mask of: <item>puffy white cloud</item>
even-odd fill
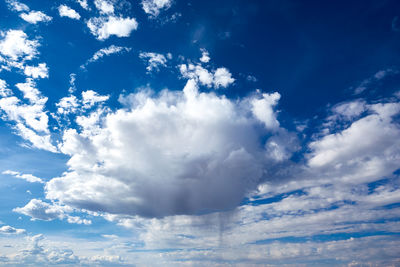
[[[78,12],[77,12],[73,9],[65,5],[61,5],[58,7],[59,15],[62,17],[70,17],[68,18],[79,20],[80,18],[80,16]]]
[[[14,211],[32,217],[33,220],[37,219],[42,220],[49,221],[58,218],[64,214],[64,210],[59,206],[54,206],[48,203],[42,201],[38,199],[32,199],[27,205],[21,208],[15,208]]]
[[[106,101],[110,98],[109,97],[108,95],[100,95],[96,92],[92,90],[89,90],[82,92],[82,100],[83,108],[87,109],[92,107],[97,103]]]
[[[108,56],[114,54],[120,54],[122,53],[131,51],[131,48],[127,47],[124,47],[112,45],[110,46],[99,50],[84,64],[80,66],[82,67],[80,68],[85,69],[88,64],[95,62],[106,56]]]
[[[66,206],[62,206],[55,204],[50,204],[42,201],[38,199],[32,199],[28,204],[23,207],[13,209],[13,211],[29,216],[34,220],[38,220],[51,221],[55,219],[61,219],[59,220],[67,219],[68,223],[83,224],[87,224],[85,225],[91,224],[91,221],[86,219],[82,219],[76,216],[72,216],[68,214],[74,210]]]
[[[85,110],[93,108],[97,104],[101,104],[109,99],[109,95],[100,95],[96,92],[92,90],[82,91],[82,98],[80,99],[73,95],[70,95],[66,97],[61,98],[60,100],[56,105],[58,108],[56,113],[65,115],[77,113],[83,113]]]
[[[390,174],[398,168],[397,162],[400,158],[400,129],[397,123],[392,121],[392,117],[400,112],[400,103],[386,103],[378,104],[368,105],[369,112],[374,112],[355,121],[347,128],[340,132],[329,134],[309,144],[312,151],[308,163],[310,167],[328,169],[330,173],[350,182],[370,181]]]
[[[21,13],[20,16],[22,19],[32,24],[35,24],[39,22],[48,22],[52,20],[52,17],[51,17],[40,11],[31,11],[28,13]]]
[[[32,175],[33,174],[22,174],[22,173],[10,170],[7,170],[2,172],[2,174],[4,174],[11,175],[17,178],[25,180],[31,183],[36,183],[34,182],[43,183],[42,179]]]
[[[27,99],[29,103],[25,103],[21,100],[9,93],[9,94],[0,99],[0,109],[4,114],[3,120],[4,119],[15,122],[14,128],[20,136],[31,143],[35,148],[50,150],[48,151],[56,152],[56,148],[51,143],[51,138],[48,127],[48,116],[44,110],[47,98],[42,96],[36,88],[34,81],[32,79],[28,78],[25,83],[19,83],[15,85],[23,94],[25,99]]]
[[[15,85],[23,94],[25,96],[23,97],[27,99],[33,104],[44,104],[47,100],[47,98],[46,97],[42,97],[41,94],[37,88],[35,83],[32,79],[28,78],[25,83],[19,83]]]
[[[65,235],[54,235],[46,236],[41,233],[36,235],[19,236],[13,235],[3,235],[0,241],[0,245],[2,249],[0,253],[0,259],[3,264],[14,266],[81,266],[123,266],[132,265],[125,261],[125,255],[124,248],[128,249],[129,247],[121,243],[121,246],[116,245],[113,241],[101,240],[93,242],[84,238],[65,238]],[[80,244],[78,250],[76,244]],[[119,257],[119,253],[124,255]]]
[[[9,88],[8,90],[8,86],[6,82],[7,81],[5,81],[1,79],[0,80],[0,96],[2,97],[6,97],[12,95],[12,92]]]
[[[280,98],[281,97],[279,93],[275,92],[276,93],[268,94],[264,93],[262,99],[254,99],[251,101],[252,109],[253,114],[254,114],[257,119],[264,123],[265,127],[268,129],[276,129],[279,127],[279,123],[277,119],[276,118],[276,114],[274,110],[273,109],[274,106],[276,106]]]
[[[158,71],[161,66],[164,67],[166,67],[167,58],[162,54],[155,53],[151,52],[141,52],[139,55],[140,58],[148,62],[148,66],[146,68],[148,72],[152,72],[153,70]]]
[[[5,226],[0,227],[0,234],[22,234],[26,232],[24,229],[18,229],[8,225],[3,225]]]
[[[103,40],[108,39],[111,35],[115,35],[118,37],[129,37],[132,31],[137,29],[138,24],[135,18],[126,18],[113,16],[104,17],[92,18],[88,20],[87,25],[93,35],[99,40]]]
[[[22,11],[29,11],[29,7],[26,5],[16,0],[6,0],[6,4],[7,3],[9,8],[13,11],[21,12]]]
[[[65,97],[63,97],[56,105],[58,108],[56,113],[65,114],[75,113],[80,105],[76,96],[72,95],[71,96]]]
[[[87,0],[76,0],[77,3],[84,9],[89,10],[89,6],[88,5]]]
[[[107,14],[113,14],[114,12],[114,7],[112,2],[108,0],[95,0],[94,3],[96,7],[100,12],[100,13]]]
[[[6,254],[3,259],[6,260],[7,264],[12,264],[17,266],[28,265],[71,265],[75,265],[80,263],[79,258],[75,255],[71,249],[67,249],[63,248],[62,244],[55,245],[54,242],[50,242],[44,238],[42,234],[31,236],[26,236],[22,243],[19,247],[19,251],[15,251],[11,253]]]
[[[202,85],[206,85],[207,87],[211,87],[213,83],[213,74],[206,69],[199,65],[187,64],[189,65],[183,64],[179,66],[180,71],[183,77],[190,79],[198,80]]]
[[[171,7],[173,1],[171,0],[142,0],[141,4],[144,11],[148,14],[153,18],[158,16],[159,15],[161,10],[163,9],[165,10]]]
[[[25,66],[25,67],[24,71],[25,75],[35,78],[47,78],[49,77],[48,73],[48,69],[46,63],[41,63],[37,65],[39,66]]]
[[[27,128],[24,124],[20,123],[17,123],[15,127],[15,131],[16,130],[18,135],[19,135],[24,139],[28,141],[36,148],[45,150],[56,153],[57,151],[56,147],[52,144],[51,136],[48,134],[39,134],[33,130],[29,128]]]
[[[234,79],[229,71],[225,68],[219,68],[213,73],[204,68],[200,65],[188,64],[181,64],[179,67],[181,73],[183,77],[190,79],[194,79],[199,81],[203,85],[209,87],[214,86],[214,88],[226,87],[233,83]]]
[[[71,157],[68,163],[70,170],[60,177],[52,179],[46,186],[46,196],[50,199],[57,199],[68,205],[94,211],[106,211],[112,213],[155,217],[182,213],[189,214],[235,207],[248,192],[255,189],[262,178],[264,161],[269,160],[264,157],[265,149],[258,143],[261,133],[255,130],[257,122],[254,117],[248,117],[251,109],[242,110],[241,106],[247,106],[210,93],[199,93],[196,81],[190,79],[182,92],[166,91],[154,98],[146,91],[130,95],[127,107],[113,112],[108,112],[100,119],[93,118],[97,126],[94,131],[93,123],[82,123],[82,133],[72,129],[65,131],[60,150]]]
[[[219,68],[215,71],[214,76],[214,83],[216,88],[222,87],[226,88],[228,85],[232,84],[235,80],[232,76],[228,69],[224,68]]]
[[[13,11],[21,12],[22,11],[28,11],[30,10],[28,6],[27,5],[20,2],[16,0],[6,0],[6,4],[7,3],[9,8]]]
[[[1,36],[4,38],[0,42],[0,53],[5,56],[13,60],[23,59],[24,60],[29,60],[33,58],[38,54],[37,49],[39,45],[38,40],[28,40],[26,35],[23,31],[19,30],[10,30],[6,32],[1,32]]]
[[[9,97],[0,99],[0,108],[4,111],[7,116],[9,120],[20,121],[25,123],[37,131],[48,132],[47,125],[48,127],[48,118],[46,114],[42,110],[43,108],[42,103],[30,105],[22,104],[18,98],[14,97]]]
[[[208,63],[210,60],[209,52],[207,50],[203,49],[201,49],[202,54],[202,58],[201,56],[200,61],[204,63]]]

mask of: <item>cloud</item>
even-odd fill
[[[0,79],[0,96],[2,97],[6,97],[12,95],[12,91],[9,89],[7,84],[5,80]]]
[[[83,9],[88,10],[90,9],[88,5],[87,0],[76,0],[76,1]]]
[[[95,62],[106,56],[108,56],[114,54],[120,54],[122,53],[131,51],[131,48],[127,47],[124,47],[112,45],[111,46],[98,50],[90,59],[85,62],[85,64],[81,65],[81,68],[84,69],[91,63]]]
[[[394,69],[390,68],[387,69],[378,71],[371,77],[364,80],[355,88],[351,88],[355,92],[353,93],[357,95],[360,94],[366,90],[370,87],[374,85],[378,82],[390,75],[393,75],[398,74],[398,71]]]
[[[55,104],[57,108],[58,106],[57,113],[60,114],[67,115],[69,114],[82,113],[89,109],[106,101],[109,99],[109,95],[100,95],[96,92],[92,90],[82,91],[82,97],[79,99],[73,95],[66,97],[61,98],[59,102]]]
[[[200,61],[204,63],[208,63],[210,61],[209,52],[207,50],[203,49],[201,49],[202,54],[202,58],[201,56]]]
[[[48,69],[46,63],[39,63],[37,67],[31,66],[26,66],[24,70],[25,75],[29,76],[36,79],[37,78],[47,78],[49,77],[48,73]]]
[[[27,78],[25,83],[19,83],[15,85],[23,94],[28,103],[25,103],[12,94],[6,96],[0,99],[0,108],[4,115],[3,119],[15,122],[14,128],[19,136],[27,140],[36,148],[50,150],[48,151],[56,152],[56,148],[51,143],[48,125],[48,117],[44,109],[47,98],[42,96],[36,88],[35,82],[31,79]]]
[[[135,18],[125,18],[113,16],[106,17],[102,17],[92,18],[88,20],[87,25],[93,35],[99,40],[103,40],[108,39],[112,35],[119,37],[129,37],[132,31],[137,29],[138,24]]]
[[[56,102],[57,109],[57,113],[64,114],[66,114],[75,113],[80,105],[76,96],[72,95],[71,96],[65,97],[63,97],[57,104]]]
[[[181,64],[179,67],[181,74],[184,78],[197,80],[203,85],[209,87],[214,86],[215,89],[222,87],[226,88],[235,81],[228,69],[224,68],[219,68],[213,73],[199,65],[189,64]]]
[[[247,81],[252,82],[257,82],[258,80],[255,76],[251,75],[248,75],[246,78]]]
[[[61,5],[58,7],[59,15],[62,17],[70,17],[68,18],[79,20],[80,18],[80,16],[78,12],[77,12],[73,9],[65,5]]]
[[[31,11],[28,13],[21,13],[20,16],[22,19],[32,24],[35,24],[39,22],[48,22],[52,20],[52,17],[51,17],[40,11]]]
[[[224,68],[219,68],[215,71],[214,76],[214,83],[216,88],[223,87],[225,88],[234,82],[235,80],[232,76],[228,69]]]
[[[3,225],[5,226],[0,227],[0,234],[22,234],[26,232],[24,229],[17,229],[13,227],[7,225]]]
[[[21,250],[16,253],[11,254],[6,256],[7,262],[10,263],[20,265],[33,265],[31,264],[40,265],[54,265],[79,264],[79,258],[75,255],[71,249],[60,248],[46,240],[42,234],[31,236],[27,236],[24,241],[25,245]]]
[[[82,100],[83,108],[87,109],[92,107],[97,103],[106,101],[110,98],[109,97],[108,95],[100,95],[96,92],[92,90],[89,90],[82,92]]]
[[[268,94],[264,93],[262,99],[254,99],[251,101],[252,109],[253,114],[254,114],[257,119],[264,123],[265,127],[268,129],[276,129],[279,127],[279,123],[277,119],[276,120],[276,115],[273,109],[277,104],[280,98],[281,97],[279,93],[275,92],[276,93]]]
[[[62,236],[46,236],[42,234],[33,235],[19,236],[3,235],[0,244],[2,247],[0,254],[0,260],[2,264],[14,266],[27,266],[31,265],[38,266],[122,266],[132,265],[125,261],[124,257],[117,255],[113,250],[118,250],[118,253],[126,254],[117,248],[113,242],[109,241],[104,242],[100,241],[96,242],[92,242],[88,241],[83,238],[76,239],[76,238],[68,239]],[[77,250],[77,244],[81,245]],[[126,248],[126,245],[122,244],[120,245]],[[111,249],[105,249],[108,245]]]
[[[107,0],[95,0],[94,3],[96,7],[100,12],[100,13],[105,14],[113,14],[114,12],[114,7],[112,2]]]
[[[36,182],[40,183],[44,183],[42,179],[32,175],[33,174],[22,174],[22,173],[10,170],[5,170],[7,171],[3,171],[2,174],[10,175],[15,177],[16,178],[22,179],[27,181],[31,183],[35,183]]]
[[[355,118],[363,113],[367,108],[366,106],[366,102],[362,100],[354,100],[356,101],[352,101],[338,104],[333,109],[334,113],[340,116],[350,120]]]
[[[260,123],[251,115],[251,107],[241,110],[245,103],[239,104],[211,93],[199,93],[196,80],[189,80],[181,92],[164,91],[157,97],[152,97],[147,90],[129,96],[129,104],[126,108],[107,113],[94,124],[82,125],[82,133],[73,129],[65,130],[60,150],[71,157],[68,163],[70,170],[60,177],[52,179],[46,186],[46,195],[48,199],[56,199],[68,205],[94,211],[155,217],[178,214],[194,214],[199,212],[234,208],[248,192],[255,189],[258,183],[262,180],[264,161],[270,160],[264,156],[265,150],[257,141],[263,133],[255,131],[255,126]]]
[[[1,32],[1,36],[4,38],[0,42],[0,53],[5,56],[12,60],[16,60],[20,59],[25,60],[29,60],[33,58],[38,54],[37,49],[39,45],[38,40],[28,40],[26,35],[23,31],[19,30],[10,30],[6,32]]]
[[[7,3],[9,8],[13,11],[19,12],[24,11],[29,11],[29,7],[27,5],[15,0],[6,0],[6,4]]]
[[[162,9],[166,10],[170,8],[172,4],[173,1],[171,0],[142,0],[141,4],[143,9],[147,15],[148,14],[151,18],[153,18],[157,17]]]
[[[155,71],[159,71],[160,67],[166,67],[167,58],[162,54],[155,53],[151,52],[141,52],[139,55],[140,58],[148,62],[148,66],[146,68],[147,71],[150,72]]]
[[[36,220],[51,221],[55,219],[59,219],[61,220],[66,219],[70,223],[79,224],[83,224],[87,225],[91,224],[91,221],[86,219],[82,219],[76,216],[72,216],[68,214],[74,210],[66,206],[62,206],[55,204],[50,204],[42,201],[38,199],[32,199],[28,204],[23,207],[16,208],[12,211],[23,214],[32,218],[32,220]]]
[[[321,169],[325,172],[329,171],[331,175],[350,182],[368,182],[389,175],[397,169],[396,159],[400,158],[400,129],[397,123],[393,122],[392,118],[400,112],[400,103],[368,104],[368,110],[372,113],[351,123],[349,127],[340,132],[328,134],[317,140],[310,143],[311,152],[308,163],[312,168]]]
[[[32,104],[45,104],[43,103],[47,101],[47,98],[42,96],[38,89],[36,87],[36,83],[32,80],[34,79],[27,78],[25,83],[18,83],[15,85],[23,94],[24,98],[28,99]]]

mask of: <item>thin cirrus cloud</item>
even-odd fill
[[[111,46],[103,48],[95,52],[92,57],[88,59],[85,63],[80,66],[81,69],[86,69],[86,67],[90,64],[95,62],[101,59],[106,56],[109,56],[115,54],[120,54],[131,51],[131,48],[127,47],[126,47],[111,45]]]

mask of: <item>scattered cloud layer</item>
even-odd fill
[[[253,88],[256,77],[238,72],[234,66],[216,67],[207,49],[195,47],[195,59],[177,54],[148,52],[127,53],[137,48],[119,37],[129,37],[140,26],[130,9],[135,4],[146,13],[145,22],[161,27],[180,13],[164,18],[161,14],[175,3],[170,0],[144,0],[134,3],[122,0],[80,0],[58,3],[50,9],[33,10],[25,4],[14,0],[6,0],[7,7],[23,27],[0,30],[0,72],[5,75],[0,80],[0,117],[21,138],[17,140],[23,147],[44,150],[67,159],[66,168],[48,180],[4,168],[2,174],[26,181],[22,193],[30,199],[9,209],[13,216],[0,218],[7,223],[0,222],[0,262],[12,266],[44,265],[111,266],[145,265],[149,262],[162,266],[191,265],[197,266],[240,265],[296,265],[396,266],[399,262],[399,230],[400,198],[399,167],[400,157],[399,92],[373,97],[365,96],[399,73],[395,67],[382,69],[350,89],[352,95],[345,101],[330,104],[316,116],[298,122],[279,105],[288,96],[279,91]],[[75,19],[74,26],[81,25],[95,45],[88,47],[82,62],[74,62],[73,68],[66,64],[69,88],[64,88],[52,61],[45,62],[47,45],[43,29],[53,25],[39,22],[69,22],[61,17]],[[121,54],[145,63],[148,76],[140,65],[136,71],[148,78],[148,84],[116,91],[112,88],[104,89],[100,83],[89,88],[90,63],[100,64],[108,56]],[[43,226],[59,227],[68,223],[72,232],[83,236],[52,235],[47,236],[29,233],[29,219]],[[184,86],[161,89],[156,77],[163,76],[167,85],[173,75]],[[141,82],[128,75],[121,78],[135,84]],[[397,32],[398,17],[392,19],[392,31]],[[156,48],[143,46],[144,51],[171,51]],[[203,42],[211,52],[217,51],[211,42]],[[60,87],[50,94],[46,87],[55,84]],[[71,41],[69,47],[73,52],[81,48]],[[33,187],[43,187],[43,193],[36,193]],[[107,75],[111,67],[107,65],[103,67]],[[160,72],[160,68],[168,68],[168,72]]]

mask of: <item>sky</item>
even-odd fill
[[[336,1],[254,0],[185,1],[181,0],[72,0],[32,1],[0,0],[0,266],[370,266],[400,266],[400,2],[395,0]]]

